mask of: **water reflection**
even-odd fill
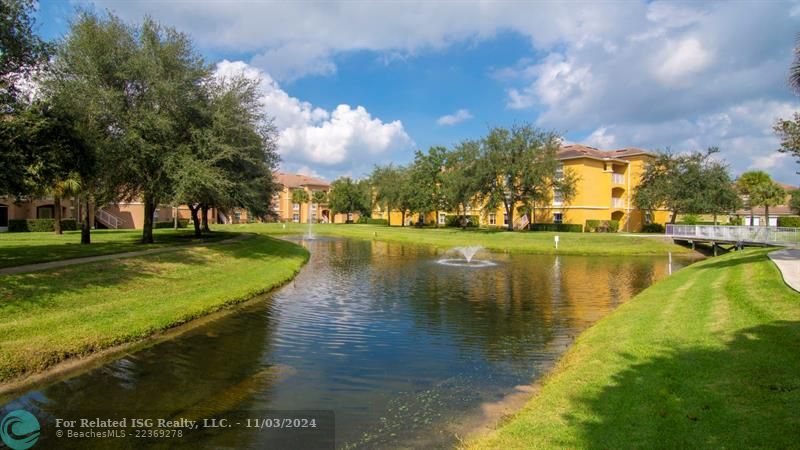
[[[4,406],[5,411],[22,407],[44,415],[111,407],[120,411],[159,411],[169,415],[203,414],[237,410],[333,409],[336,414],[336,441],[338,447],[435,446],[452,444],[453,438],[444,425],[472,413],[481,402],[495,400],[519,384],[528,383],[556,360],[579,332],[667,273],[666,258],[626,258],[488,254],[497,265],[478,269],[437,265],[442,253],[429,247],[337,239],[302,241],[312,252],[311,260],[296,280],[261,302],[210,323],[177,338],[131,354],[102,367],[26,395]],[[182,446],[257,448],[264,445],[260,435],[240,429],[205,433]]]

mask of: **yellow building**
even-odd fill
[[[587,146],[575,144],[564,146],[558,151],[557,158],[562,162],[559,171],[570,171],[578,177],[576,196],[568,203],[563,201],[556,191],[549,205],[538,205],[531,217],[524,218],[521,214],[514,213],[515,228],[521,228],[526,220],[535,223],[561,223],[585,225],[587,220],[619,220],[619,231],[639,232],[645,223],[666,223],[670,213],[665,210],[648,212],[637,209],[633,203],[633,193],[647,164],[654,156],[644,150],[633,148],[605,151]],[[476,205],[466,214],[479,217],[480,225],[486,227],[507,227],[507,219],[504,206],[491,210]],[[385,212],[376,207],[372,217],[391,220],[391,226],[408,225],[418,222],[418,215],[405,214],[405,224],[400,211]],[[441,211],[436,218],[432,213],[425,217],[426,225],[435,222],[440,226],[445,225],[447,216],[456,213]]]
[[[319,204],[313,201],[314,192],[320,191],[330,195],[330,184],[324,180],[299,174],[292,174],[280,172],[275,172],[274,179],[279,185],[279,189],[272,199],[272,209],[278,221],[284,222],[309,223],[309,217],[313,223],[344,223],[349,220],[354,222],[360,218],[358,214],[333,214],[326,200]],[[292,202],[292,193],[296,190],[304,190],[309,201],[301,203]]]

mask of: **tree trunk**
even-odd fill
[[[717,214],[716,211],[713,215],[713,220],[715,227],[718,223],[716,222],[718,222],[717,218]]]
[[[404,209],[401,213],[401,227],[404,227],[405,225],[405,216],[406,212]]]
[[[671,217],[670,222],[671,224],[675,224],[676,222],[678,211],[676,210],[674,210]]]
[[[513,231],[513,203],[510,207],[508,204],[504,203],[506,209],[506,213],[508,218],[507,229],[509,231]]]
[[[81,244],[87,244],[87,245],[91,243],[91,220],[90,203],[89,194],[87,193],[84,198],[83,213],[83,220],[81,224]]]
[[[465,230],[467,226],[466,211],[467,213],[467,205],[466,203],[462,203],[462,216],[461,220],[462,230]]]
[[[202,219],[201,217],[202,231],[210,234],[210,230],[208,222],[208,213],[209,209],[208,205],[203,204],[201,205]]]
[[[54,230],[55,234],[63,234],[61,226],[61,221],[62,217],[61,210],[61,197],[57,195],[54,195]]]
[[[765,227],[769,227],[769,206],[767,205],[765,205]]]
[[[438,216],[439,218],[438,208],[434,210],[434,224],[435,228],[438,228],[439,224],[438,221],[439,223]],[[424,223],[424,218],[423,221]]]
[[[194,228],[194,237],[201,237],[201,227],[199,218],[198,213],[200,209],[199,205],[193,207],[190,203],[189,207],[192,220]]]
[[[754,226],[754,210],[755,209],[751,208],[750,213],[750,226]]]
[[[144,210],[145,214],[143,228],[142,243],[147,244],[154,243],[153,232],[153,216],[154,216],[156,200],[148,193],[144,193]]]
[[[387,226],[391,227],[391,209],[387,207]]]
[[[178,207],[173,207],[173,229],[176,230],[178,229]]]

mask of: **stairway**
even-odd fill
[[[124,220],[102,209],[97,209],[95,216],[96,221],[110,229],[118,229],[124,226]]]

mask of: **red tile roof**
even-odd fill
[[[331,185],[326,181],[321,179],[298,174],[292,174],[280,172],[275,172],[274,175],[276,182],[286,187],[293,188],[297,188],[307,186],[329,187]]]
[[[642,149],[634,148],[626,148],[615,150],[602,150],[589,146],[578,144],[571,144],[560,147],[557,157],[560,159],[569,159],[585,157],[604,160],[623,159],[627,157],[644,154],[648,155],[652,154]]]

